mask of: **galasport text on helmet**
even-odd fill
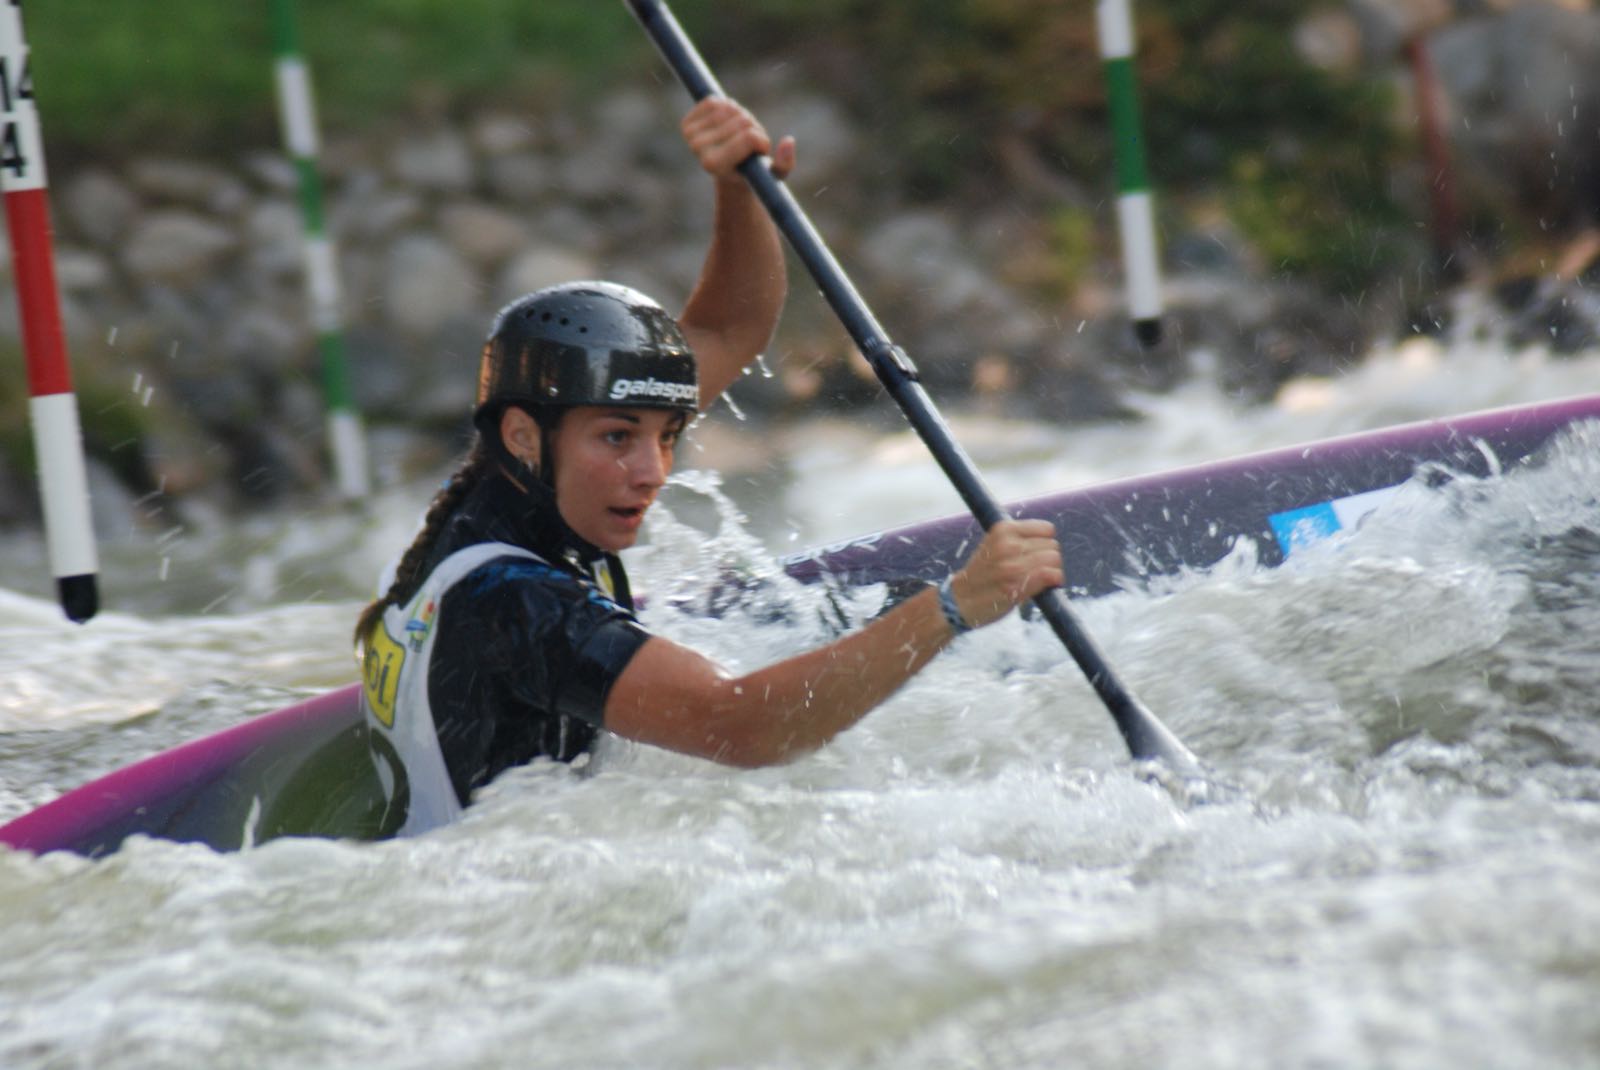
[[[655,301],[634,289],[610,282],[584,281],[553,286],[519,298],[498,312],[481,356],[475,419],[483,427],[510,404],[533,408],[587,405],[664,408],[696,413],[699,395],[695,356],[674,319]]]

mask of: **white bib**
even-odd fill
[[[372,748],[374,762],[390,806],[409,797],[405,820],[397,835],[413,835],[455,821],[462,809],[446,767],[428,697],[429,664],[436,634],[437,611],[447,591],[473,570],[495,558],[509,556],[540,560],[533,552],[509,544],[496,542],[471,545],[450,555],[435,568],[406,606],[387,606],[379,624],[364,639],[362,710],[367,727],[390,745]],[[390,755],[397,755],[402,768],[393,768]]]

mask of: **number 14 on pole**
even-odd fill
[[[21,0],[0,0],[0,167],[0,190],[3,194],[23,336],[30,401],[30,419],[49,559],[63,611],[74,622],[88,621],[98,610],[97,558],[77,402],[70,375],[55,274],[42,139],[22,21]]]

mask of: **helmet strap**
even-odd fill
[[[540,429],[540,453],[537,467],[530,465],[531,473],[535,478],[550,488],[554,493],[555,451],[555,426],[559,421],[559,416],[554,420],[542,420],[535,414],[534,419],[538,422]]]

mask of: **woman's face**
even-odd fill
[[[634,545],[647,508],[652,504],[672,469],[675,447],[687,420],[682,411],[644,408],[612,408],[583,406],[566,411],[554,435],[555,470],[554,485],[557,505],[565,522],[575,533],[598,548],[613,553]]]

